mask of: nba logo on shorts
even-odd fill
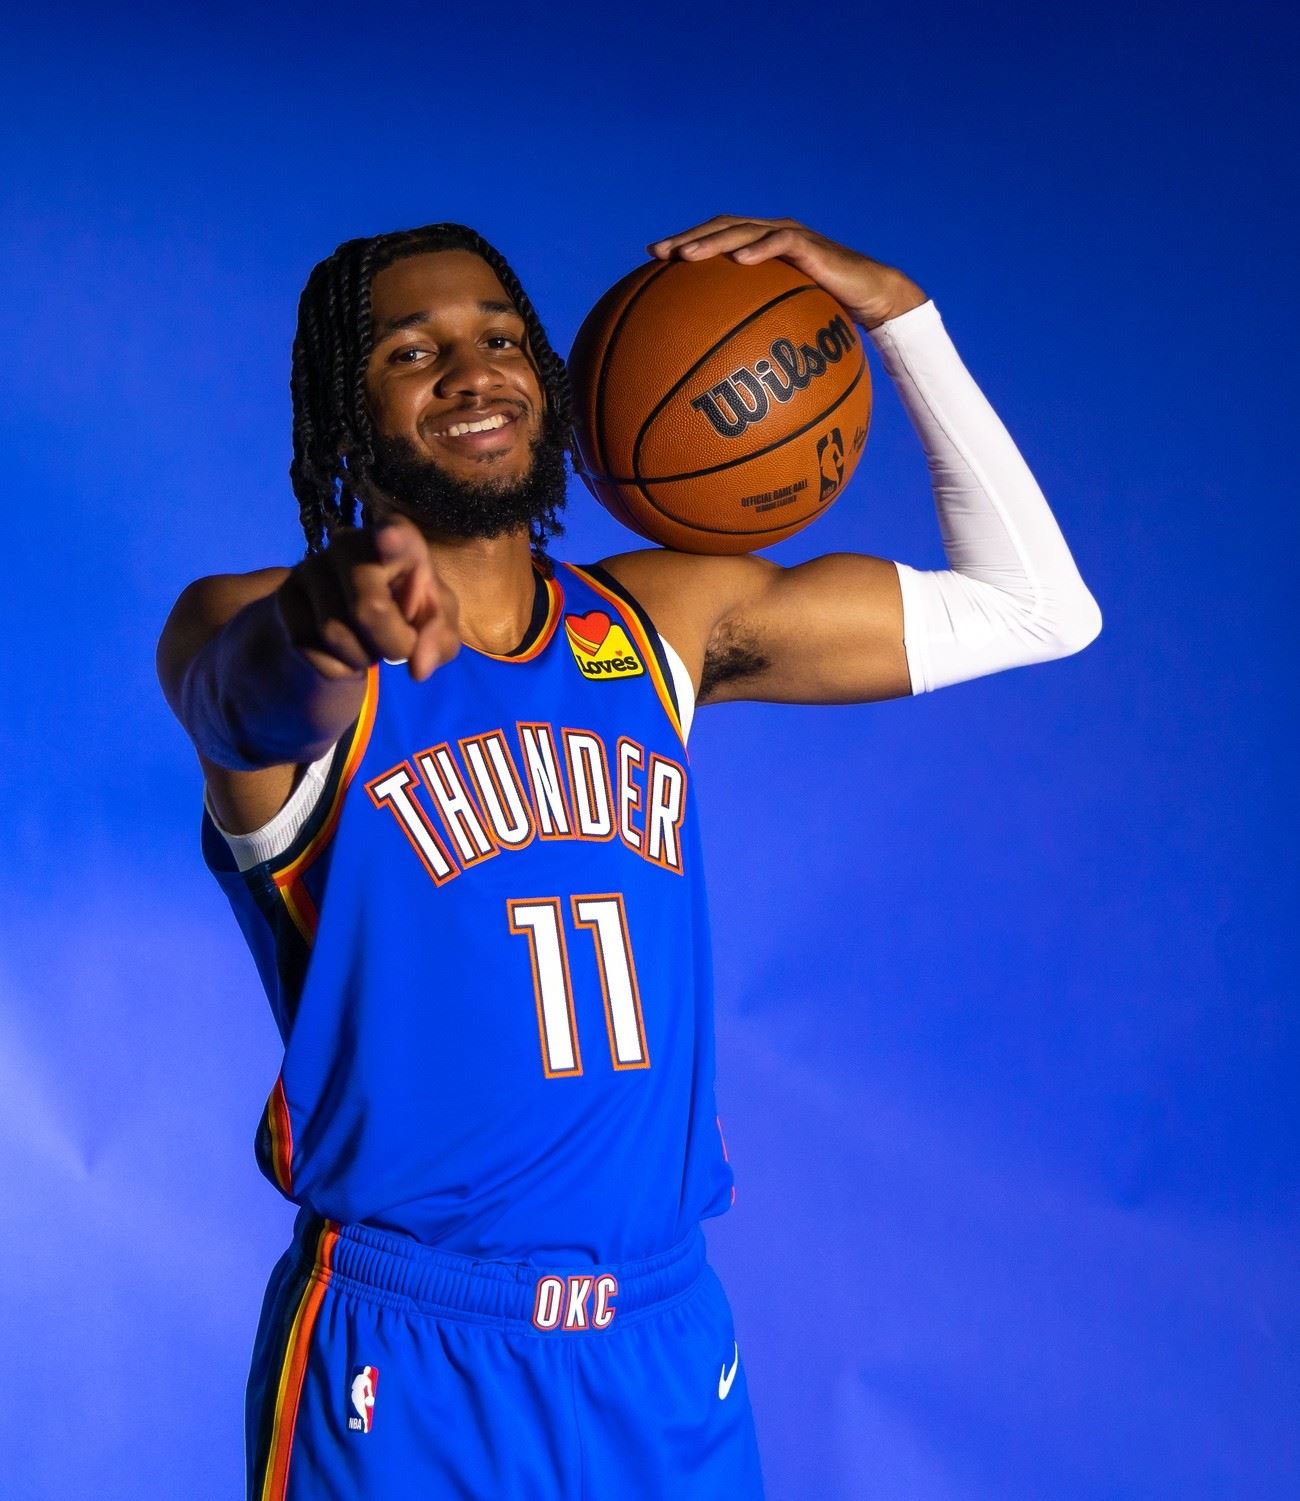
[[[378,1368],[368,1365],[354,1367],[349,1380],[349,1402],[348,1425],[349,1430],[367,1433],[371,1432],[378,1377]]]

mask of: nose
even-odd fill
[[[470,394],[479,394],[489,390],[500,383],[500,374],[491,357],[490,351],[485,351],[472,341],[460,341],[449,346],[435,384],[436,393],[443,397]]]

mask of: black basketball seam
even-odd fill
[[[662,263],[649,274],[628,300],[616,320],[606,342],[597,376],[596,393],[593,409],[593,437],[599,466],[604,469],[606,456],[603,438],[603,407],[608,369],[612,352],[624,325],[632,309],[648,287],[676,262],[668,261]]]
[[[781,439],[753,452],[701,470],[662,476],[637,476],[623,477],[601,473],[593,474],[592,478],[615,485],[636,486],[643,484],[663,484],[693,479],[720,472],[771,452],[805,433],[833,411],[856,389],[866,368],[866,359],[850,383],[833,403],[800,428],[786,435]]]
[[[724,345],[739,332],[773,308],[795,296],[807,291],[824,291],[816,283],[805,283],[789,289],[773,298],[729,329],[708,349],[697,360],[665,394],[643,422],[633,446],[633,475],[638,478],[633,482],[640,483],[639,453],[646,432],[663,409],[702,366]]]
[[[686,521],[659,506],[645,488],[647,484],[663,484],[695,478],[729,468],[771,451],[800,437],[832,414],[856,388],[862,374],[861,369],[852,382],[831,405],[803,427],[787,435],[782,440],[743,458],[691,474],[686,474],[655,480],[634,480],[649,505],[659,514],[679,526],[714,535],[761,537],[770,531],[783,530],[783,525],[757,530],[709,527],[694,521]],[[866,369],[865,358],[862,369]]]

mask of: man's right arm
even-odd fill
[[[375,529],[350,529],[293,569],[276,568],[200,579],[183,590],[164,627],[157,651],[158,674],[167,701],[196,746],[219,817],[229,832],[246,832],[271,818],[290,796],[298,767],[320,757],[344,732],[360,712],[368,667],[384,657],[408,661],[411,676],[422,680],[458,650],[455,598],[433,571],[424,539],[412,524],[403,520]]]

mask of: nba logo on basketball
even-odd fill
[[[836,493],[843,479],[845,464],[843,445],[840,430],[836,426],[818,441],[817,452],[821,481],[820,500],[825,501]]]
[[[378,1368],[368,1365],[354,1367],[349,1382],[349,1393],[350,1409],[348,1417],[348,1429],[369,1434],[372,1428],[373,1414],[378,1377]]]

